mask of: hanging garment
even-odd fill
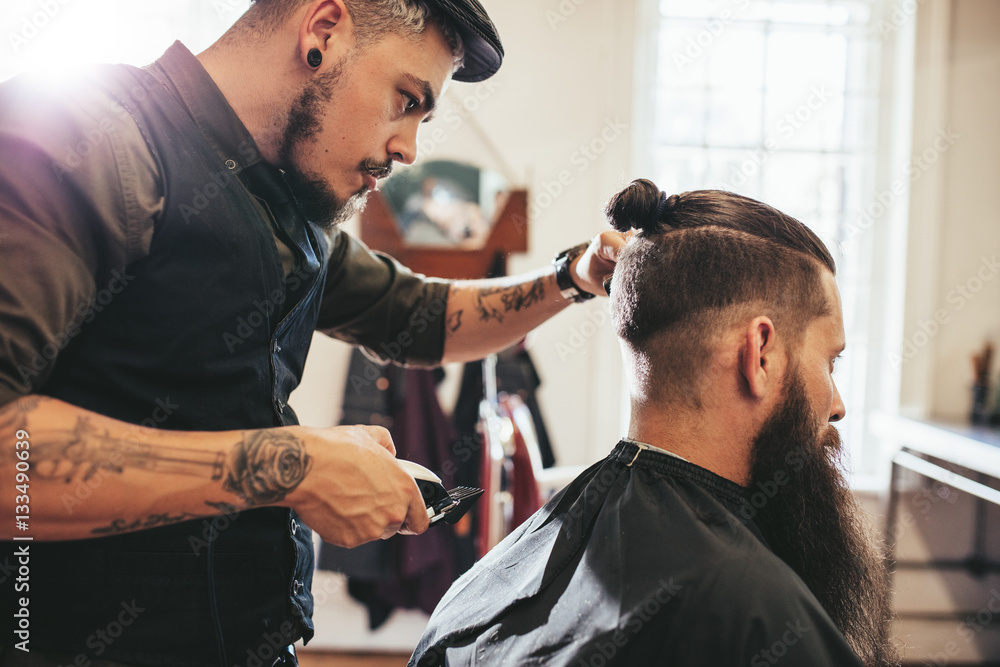
[[[376,629],[386,621],[394,608],[418,608],[430,613],[457,575],[455,570],[453,526],[442,524],[419,536],[397,536],[389,540],[372,542],[353,549],[346,549],[326,543],[321,544],[319,568],[346,573],[349,579],[348,592],[368,607],[370,628]],[[446,462],[453,458],[454,432],[437,399],[435,371],[387,366],[382,368],[355,350],[351,360],[345,394],[343,424],[375,424],[389,428],[399,458],[416,462],[437,473],[449,489],[455,484]]]

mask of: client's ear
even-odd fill
[[[767,316],[758,316],[745,328],[745,337],[739,360],[740,371],[745,378],[749,392],[755,399],[763,399],[770,392],[779,387],[779,362],[781,357],[778,351],[778,341],[773,322]]]

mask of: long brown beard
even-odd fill
[[[820,434],[810,411],[803,384],[797,374],[793,374],[782,405],[764,425],[755,440],[752,452],[751,489],[764,484],[777,491],[757,513],[754,519],[773,551],[797,573],[817,598],[864,664],[879,667],[899,664],[898,654],[889,637],[892,616],[890,587],[883,555],[866,520],[867,516],[848,487],[841,466],[842,445],[839,433],[831,425]]]

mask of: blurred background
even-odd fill
[[[893,550],[901,636],[912,664],[1000,664],[997,494],[1000,471],[996,374],[990,363],[1000,330],[1000,3],[995,0],[615,0],[483,0],[503,39],[507,55],[500,73],[484,83],[450,85],[435,119],[420,131],[418,164],[437,160],[479,167],[480,214],[462,205],[459,234],[412,237],[416,245],[476,246],[498,214],[501,189],[525,191],[526,250],[504,257],[511,275],[547,264],[556,253],[605,229],[601,209],[608,198],[635,177],[651,178],[667,193],[706,188],[728,189],[763,200],[811,225],[835,252],[849,344],[835,376],[848,408],[841,429],[847,446],[852,486],[871,507]],[[150,63],[177,38],[196,54],[221,35],[248,6],[246,0],[5,0],[0,22],[0,81],[28,71],[39,77],[95,62]],[[604,456],[626,430],[628,417],[617,346],[603,298],[572,308],[540,327],[513,356],[530,358],[530,391],[512,390],[530,402],[535,440],[543,440],[544,460],[536,469],[542,501],[559,483],[544,484],[542,468],[561,467],[567,474]],[[426,620],[425,612],[390,604],[379,622],[343,573],[317,572],[317,637],[309,646],[333,652],[333,664],[403,664]],[[328,427],[345,421],[351,349],[317,334],[304,381],[292,400],[303,424]],[[393,216],[411,219],[420,191],[428,201],[465,199],[438,174],[396,198]],[[458,366],[435,378],[441,410],[450,417],[469,386],[483,383]],[[360,220],[347,227],[360,236]]]

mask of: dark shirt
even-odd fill
[[[837,628],[799,577],[770,550],[755,525],[739,519],[745,496],[742,487],[673,455],[623,440],[605,460],[589,468],[457,581],[438,605],[409,665],[673,666],[850,667],[860,665]]]
[[[128,267],[148,255],[165,200],[161,167],[131,116],[107,90],[66,81],[47,84],[21,76],[0,85],[0,380],[0,405],[40,388],[53,371],[59,355],[101,306],[129,282]],[[415,274],[387,256],[373,252],[346,233],[336,229],[328,234],[329,267],[317,329],[400,362],[431,366],[443,357],[445,308],[449,283]],[[186,47],[176,42],[160,61],[166,87],[184,104],[210,144],[234,175],[262,161],[254,140],[209,75]],[[282,238],[266,193],[283,189],[265,182],[252,193],[272,225],[285,274],[295,271],[295,257]],[[212,183],[186,197],[196,222],[199,197],[212,197]],[[279,170],[260,170],[264,178],[280,178]],[[140,104],[144,90],[131,91],[133,100]],[[220,183],[229,175],[221,171]]]

